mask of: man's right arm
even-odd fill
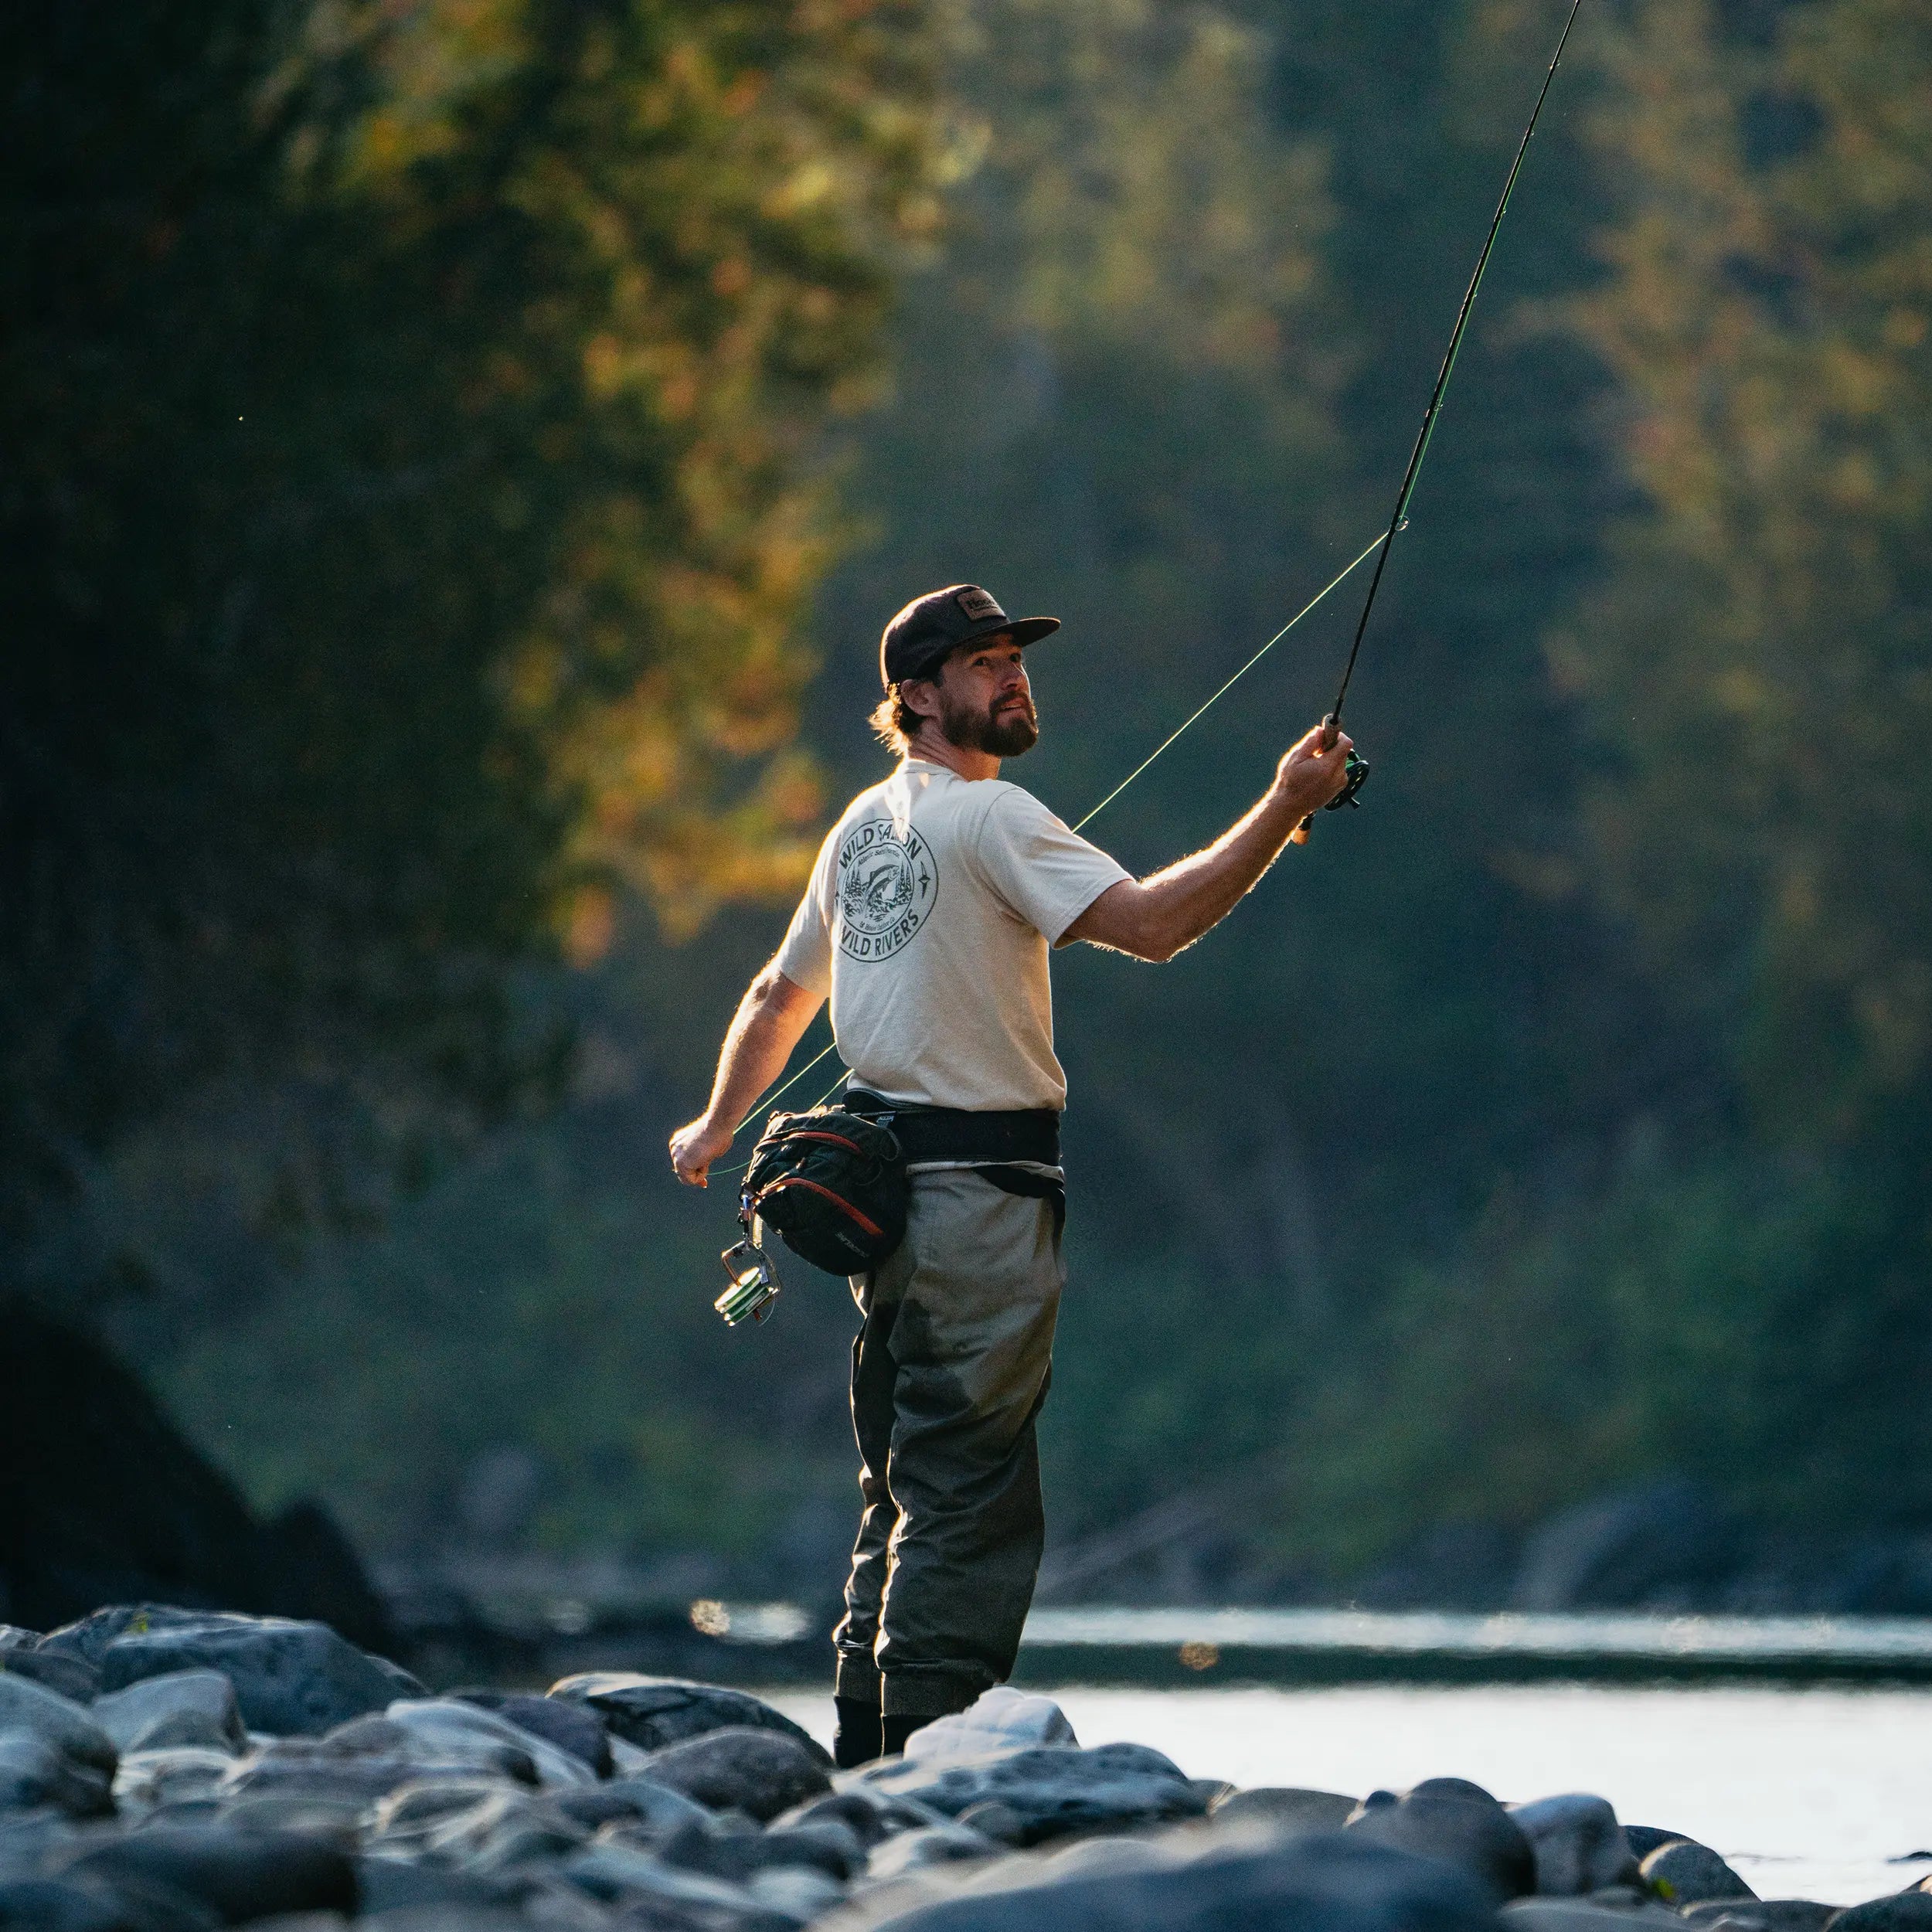
[[[1168,960],[1218,923],[1264,876],[1302,819],[1339,793],[1346,781],[1345,760],[1352,741],[1339,733],[1332,746],[1323,743],[1324,726],[1316,726],[1284,756],[1269,791],[1213,845],[1141,881],[1123,880],[1102,893],[1062,934],[1063,940],[1082,940],[1157,963]]]
[[[773,961],[762,970],[747,991],[726,1034],[709,1102],[703,1115],[672,1134],[669,1145],[674,1168],[682,1182],[700,1187],[707,1185],[709,1166],[730,1149],[739,1124],[767,1087],[777,1080],[825,997],[795,985]]]

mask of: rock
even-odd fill
[[[1576,1896],[1637,1880],[1638,1864],[1611,1805],[1601,1798],[1586,1794],[1566,1794],[1509,1807],[1509,1815],[1529,1841],[1535,1856],[1536,1892],[1546,1896]]]
[[[253,1611],[321,1617],[359,1641],[383,1648],[389,1637],[383,1604],[341,1534],[315,1504],[300,1504],[270,1526],[254,1516],[233,1483],[185,1438],[128,1366],[95,1337],[58,1323],[24,1297],[0,1298],[7,1348],[0,1352],[0,1464],[9,1476],[8,1532],[0,1548],[0,1598],[22,1621],[48,1628],[97,1605],[172,1595]]]
[[[512,1721],[505,1713],[489,1710],[461,1699],[400,1699],[387,1707],[384,1719],[415,1742],[427,1757],[451,1760],[494,1747],[500,1751],[515,1753],[531,1767],[531,1780],[547,1787],[570,1787],[594,1783],[596,1775],[582,1758]]]
[[[880,1919],[840,1915],[835,1923],[876,1925],[879,1932],[1494,1932],[1495,1920],[1485,1896],[1465,1875],[1444,1865],[1403,1855],[1349,1832],[1275,1841],[1260,1835],[1250,1842],[1210,1835],[1189,1848],[1097,1841],[1046,1861],[1013,1859],[965,1876],[950,1896]]]
[[[1806,1900],[1716,1900],[1698,1902],[1684,1908],[1681,1917],[1706,1932],[1818,1932],[1842,1908],[1831,1904]]]
[[[1682,1920],[1665,1907],[1636,1899],[1630,1906],[1612,1906],[1580,1897],[1529,1897],[1505,1905],[1498,1917],[1504,1932],[1682,1932]]]
[[[975,1829],[953,1821],[900,1833],[878,1844],[868,1855],[866,1875],[872,1881],[889,1880],[932,1866],[947,1865],[1000,1855],[1007,1848]]]
[[[90,1817],[111,1814],[114,1808],[111,1777],[96,1766],[83,1764],[64,1754],[47,1736],[21,1729],[0,1734],[0,1813],[51,1807],[70,1817]]]
[[[1216,1824],[1233,1825],[1262,1821],[1278,1832],[1301,1833],[1334,1831],[1341,1828],[1358,1807],[1357,1799],[1325,1791],[1301,1788],[1264,1787],[1236,1791],[1210,1804],[1210,1817]]]
[[[556,1793],[554,1801],[560,1810],[594,1831],[607,1824],[624,1823],[633,1836],[665,1837],[689,1824],[709,1826],[711,1815],[691,1797],[643,1778],[614,1779],[596,1785]]]
[[[791,1915],[763,1908],[746,1889],[698,1872],[672,1866],[645,1851],[601,1838],[565,1858],[561,1868],[565,1876],[593,1897],[630,1909],[645,1924],[731,1927],[734,1932],[789,1932],[799,1921]]]
[[[1932,1893],[1914,1889],[1844,1908],[1826,1921],[1830,1932],[1927,1932],[1932,1927]]]
[[[380,1855],[360,1855],[354,1859],[363,1927],[376,1923],[400,1932],[403,1914],[417,1915],[447,1907],[451,1932],[470,1932],[492,1923],[488,1915],[493,1907],[508,1909],[508,1894],[513,1887],[502,1879]],[[529,1922],[518,1913],[511,1921],[515,1932],[529,1932]]]
[[[116,1890],[156,1888],[179,1894],[206,1907],[223,1924],[240,1924],[277,1913],[321,1910],[352,1915],[358,1906],[355,1871],[348,1856],[338,1849],[292,1832],[246,1833],[218,1824],[199,1827],[158,1825],[83,1849],[65,1862],[56,1876],[100,1882]]]
[[[89,1714],[124,1753],[189,1746],[238,1753],[246,1748],[247,1737],[233,1684],[225,1675],[213,1670],[187,1670],[155,1676],[99,1698]]]
[[[1623,1828],[1626,1838],[1633,1853],[1640,1862],[1652,1851],[1665,1844],[1677,1842],[1688,1842],[1687,1835],[1680,1832],[1653,1827],[1625,1824]]]
[[[556,1859],[587,1842],[591,1835],[587,1829],[534,1794],[499,1789],[458,1811],[426,1821],[419,1842],[420,1856],[477,1872],[501,1872],[518,1866]]]
[[[1733,1899],[1754,1900],[1757,1896],[1716,1852],[1693,1840],[1679,1839],[1658,1847],[1643,1859],[1640,1868],[1642,1879],[1666,1903],[1680,1908],[1700,1901]]]
[[[757,1871],[787,1865],[809,1866],[843,1884],[866,1865],[866,1850],[849,1826],[830,1819],[817,1824],[769,1829],[760,1833],[719,1833],[707,1822],[689,1824],[655,1845],[655,1854],[667,1863],[743,1883]]]
[[[369,1804],[407,1784],[426,1781],[464,1782],[479,1779],[491,1788],[521,1788],[511,1780],[476,1771],[472,1767],[427,1764],[413,1755],[332,1753],[315,1740],[274,1740],[270,1747],[233,1764],[214,1795],[223,1803],[271,1794],[293,1794],[331,1801],[354,1798]],[[298,1741],[303,1748],[291,1750],[290,1743]]]
[[[478,1689],[451,1693],[461,1701],[495,1713],[522,1730],[543,1739],[582,1761],[599,1779],[610,1777],[613,1769],[609,1736],[602,1719],[590,1706],[558,1698]]]
[[[100,1652],[103,1688],[110,1692],[155,1676],[191,1668],[213,1669],[230,1679],[247,1729],[277,1735],[318,1735],[360,1714],[383,1709],[396,1699],[393,1675],[321,1623],[213,1614],[124,1631],[108,1641]]]
[[[830,1756],[804,1730],[767,1704],[747,1693],[681,1680],[622,1672],[588,1672],[565,1678],[551,1686],[548,1696],[587,1706],[600,1718],[614,1736],[651,1753],[724,1727],[774,1730],[802,1746],[821,1766],[830,1766]]]
[[[1536,1890],[1537,1872],[1535,1853],[1526,1834],[1490,1794],[1464,1780],[1440,1778],[1426,1781],[1393,1801],[1374,1802],[1386,1794],[1374,1794],[1350,1817],[1347,1832],[1393,1849],[1439,1859],[1466,1873],[1495,1906]]]
[[[87,1709],[40,1684],[9,1672],[0,1672],[0,1735],[26,1731],[43,1739],[64,1756],[101,1773],[111,1780],[119,1757],[111,1739],[92,1718]]]
[[[1120,1743],[1089,1750],[1056,1745],[967,1763],[923,1765],[917,1760],[889,1760],[851,1775],[847,1788],[855,1782],[888,1797],[907,1797],[1011,1845],[1027,1845],[1101,1827],[1133,1827],[1205,1815],[1207,1803],[1170,1760],[1146,1747]]]
[[[121,1760],[112,1787],[117,1806],[137,1811],[149,1811],[162,1804],[210,1795],[223,1783],[236,1762],[229,1751],[204,1747],[180,1746],[157,1750],[132,1752]]]
[[[657,1751],[651,1758],[650,1778],[714,1810],[738,1809],[763,1823],[795,1805],[829,1792],[831,1787],[820,1753],[815,1754],[782,1732],[729,1726]]]
[[[785,1864],[754,1872],[746,1882],[746,1890],[757,1903],[780,1914],[794,1924],[803,1924],[819,1917],[842,1900],[845,1887],[838,1881],[816,1868]]]
[[[1734,1569],[1738,1554],[1736,1526],[1702,1490],[1685,1481],[1670,1479],[1631,1485],[1566,1509],[1543,1525],[1529,1537],[1511,1594],[1512,1607],[1529,1611],[1628,1607],[1719,1583]]]
[[[848,1827],[868,1849],[895,1835],[945,1823],[942,1815],[911,1798],[889,1796],[860,1784],[849,1787],[796,1807],[772,1821],[775,1828],[835,1820]]]
[[[91,1704],[99,1689],[99,1672],[83,1660],[60,1652],[40,1651],[35,1639],[33,1644],[8,1649],[0,1655],[0,1670],[37,1682],[77,1703]]]
[[[905,1745],[904,1757],[925,1764],[956,1761],[1005,1750],[1060,1746],[1077,1747],[1078,1740],[1061,1709],[1049,1699],[1020,1692],[1005,1685],[988,1689],[965,1711],[940,1718],[913,1733]]]

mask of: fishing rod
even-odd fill
[[[1471,277],[1462,301],[1379,549],[1335,701],[1322,723],[1324,749],[1332,748],[1339,733],[1342,709],[1394,537],[1406,525],[1407,511],[1491,255],[1530,143],[1583,1],[1573,0],[1534,106],[1518,146]],[[1368,774],[1368,765],[1350,751],[1345,787],[1325,809],[1352,804]],[[1306,844],[1314,823],[1311,814],[1290,835],[1294,843]]]

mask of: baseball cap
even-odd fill
[[[887,685],[930,675],[950,651],[959,646],[1002,631],[1010,632],[1015,645],[1026,645],[1059,629],[1061,620],[1049,616],[1010,619],[990,593],[975,584],[955,584],[926,594],[908,604],[889,621],[882,635],[880,652],[881,680]]]

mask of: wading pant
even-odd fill
[[[1035,1422],[1046,1395],[1063,1269],[1053,1203],[1012,1195],[970,1171],[944,1170],[913,1175],[906,1239],[892,1257],[852,1286],[865,1320],[853,1345],[852,1406],[860,1457],[862,1513],[836,1643],[838,1695],[880,1706],[887,1715],[933,1717],[961,1709],[1010,1675],[1033,1590],[1044,1537]]]

